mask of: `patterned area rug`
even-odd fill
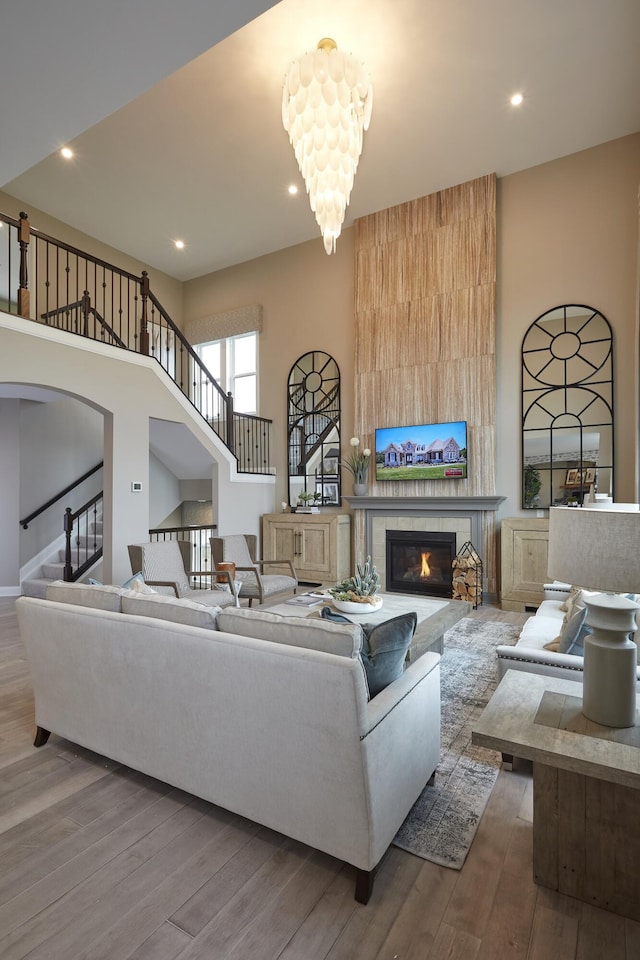
[[[471,728],[490,698],[498,682],[498,674],[495,647],[501,644],[515,644],[521,628],[510,623],[463,618],[444,635],[444,653],[441,660],[441,756],[434,785],[425,787],[393,841],[395,845],[423,858],[454,869],[461,869],[476,832],[478,824],[489,798],[499,770],[501,758],[499,753],[471,744]]]

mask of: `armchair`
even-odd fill
[[[255,599],[262,605],[266,599],[270,600],[281,594],[288,593],[295,594],[298,583],[296,571],[290,559],[256,560],[257,540],[256,535],[230,535],[230,536],[210,538],[211,554],[213,567],[217,570],[220,563],[230,561],[235,563],[235,579],[241,582],[240,599],[247,598],[249,607]],[[291,575],[275,574],[266,574],[262,571],[268,566],[288,567]]]
[[[179,598],[186,598],[202,604],[224,607],[233,604],[238,605],[237,594],[232,576],[227,573],[229,590],[216,588],[206,590],[192,588],[189,579],[192,544],[188,540],[166,540],[139,544],[129,545],[128,550],[133,574],[141,572],[146,584],[157,589],[159,593],[171,594]]]

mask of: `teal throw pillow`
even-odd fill
[[[339,622],[350,623],[354,622],[341,614],[336,612],[329,606],[323,606],[320,612],[321,617],[332,622]]]
[[[362,658],[368,683],[371,698],[400,676],[404,669],[406,654],[414,634],[417,622],[416,612],[408,612],[379,624],[362,624],[363,634]]]

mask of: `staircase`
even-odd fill
[[[22,581],[21,586],[23,595],[44,598],[47,585],[55,580],[60,580],[64,579],[65,557],[64,548],[54,551],[49,559],[41,564],[33,577]],[[88,535],[75,537],[72,544],[72,560],[74,568],[80,566],[93,556],[102,546],[103,521],[101,517],[95,521],[90,521]]]
[[[110,349],[126,350],[152,357],[157,361],[207,425],[235,458],[238,473],[270,474],[270,419],[234,411],[233,394],[225,392],[203,363],[200,357],[154,294],[147,271],[138,276],[49,236],[32,227],[24,211],[18,221],[0,212],[2,239],[0,257],[0,291],[10,289],[19,278],[16,302],[3,303],[3,310],[58,330],[102,343]]]

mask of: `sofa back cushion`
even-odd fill
[[[307,619],[303,617],[291,617],[245,608],[230,608],[222,611],[218,617],[218,629],[228,633],[330,653],[355,659],[360,659],[362,644],[362,627],[358,624],[333,623],[318,619]]]
[[[114,585],[105,585],[89,584],[78,582],[53,581],[46,586],[45,596],[47,600],[51,600],[104,610],[115,612],[121,612],[121,598],[124,591],[122,587]]]
[[[122,596],[122,613],[149,617],[212,630],[217,629],[217,618],[222,609],[220,606],[203,604],[184,598],[178,598],[157,594],[142,594],[134,590],[125,590]]]

